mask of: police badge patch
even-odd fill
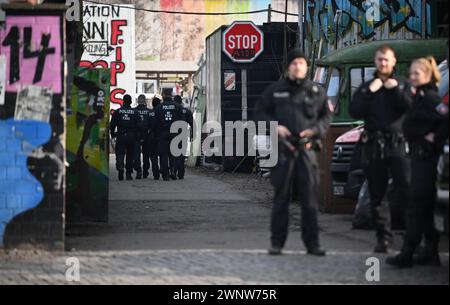
[[[436,107],[436,111],[440,114],[443,115],[447,115],[449,111],[448,105],[444,104],[445,103],[441,103]]]

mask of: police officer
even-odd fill
[[[137,157],[135,161],[136,163],[136,168],[138,168],[136,179],[142,179],[142,173],[144,178],[147,178],[149,174],[150,164],[150,142],[153,132],[154,134],[155,118],[155,113],[147,107],[146,103],[146,99],[145,95],[140,95],[138,98],[138,107],[137,105],[136,110],[139,120],[138,127],[139,125],[139,137],[137,145],[138,149]],[[142,152],[143,166],[141,169],[141,153]]]
[[[281,255],[288,235],[289,205],[292,195],[293,188],[299,189],[302,212],[302,238],[309,254],[323,257],[326,253],[320,248],[317,210],[318,200],[318,162],[315,150],[318,142],[328,129],[332,116],[329,109],[327,96],[324,90],[307,79],[308,66],[307,59],[300,49],[294,49],[289,52],[287,63],[287,74],[285,78],[272,85],[264,92],[262,100],[257,104],[257,118],[266,122],[273,121],[278,122],[278,136],[281,144],[277,166],[271,171],[271,179],[275,189],[275,194],[271,224],[271,240],[272,246],[269,250],[269,255]]]
[[[138,134],[138,118],[136,114],[136,110],[131,107],[132,99],[130,95],[124,95],[123,100],[123,106],[114,112],[111,119],[110,128],[111,138],[117,138],[117,141],[115,150],[116,156],[116,167],[118,171],[118,176],[121,181],[124,179],[124,170],[126,169],[126,180],[132,180],[132,176],[133,168],[137,170],[134,160],[136,159]],[[124,160],[126,157],[126,166],[124,164]]]
[[[155,113],[157,129],[158,143],[157,147],[160,160],[160,167],[162,175],[164,181],[168,181],[170,177],[175,180],[176,178],[173,171],[174,161],[174,157],[170,150],[170,143],[174,136],[170,132],[171,125],[180,119],[180,106],[174,103],[172,96],[172,89],[163,89],[163,102],[155,109]]]
[[[186,122],[190,127],[190,135],[192,135],[193,129],[193,116],[191,111],[187,108],[182,106],[182,97],[178,95],[174,97],[174,102],[180,106],[181,113],[180,116],[180,120]],[[185,175],[185,158],[186,152],[183,152],[180,156],[175,158],[176,162],[175,163],[175,174],[177,175],[178,179],[183,180]],[[189,139],[184,139],[187,140]]]
[[[448,105],[443,104],[439,95],[437,86],[441,78],[440,72],[433,57],[417,59],[413,62],[410,69],[410,80],[413,87],[413,101],[411,109],[407,113],[403,126],[405,135],[410,145],[411,167],[411,193],[407,216],[407,228],[404,243],[401,252],[397,256],[388,258],[386,263],[400,268],[411,267],[413,263],[413,254],[424,236],[425,240],[425,249],[418,257],[416,263],[423,265],[440,265],[439,250],[439,236],[434,224],[434,211],[436,203],[436,194],[437,164],[445,142],[448,137]]]
[[[406,207],[408,200],[409,177],[410,165],[406,155],[407,145],[402,132],[402,123],[411,101],[404,92],[404,84],[394,76],[396,61],[397,63],[395,52],[390,46],[384,45],[377,49],[375,56],[376,71],[373,79],[363,84],[357,89],[350,104],[349,111],[354,118],[364,120],[365,124],[365,131],[361,138],[368,164],[366,169],[366,173],[368,181],[371,204],[372,217],[376,231],[377,244],[374,250],[377,253],[386,253],[392,240],[392,234],[387,225],[387,218],[382,211],[382,202],[387,190],[389,178],[389,172],[392,176],[394,185],[394,197],[391,203],[401,207],[402,213]]]
[[[153,176],[155,180],[159,180],[160,176],[159,157],[157,148],[158,144],[157,133],[155,129],[157,125],[155,109],[161,104],[162,97],[160,95],[156,95],[152,101],[152,107],[150,114],[153,122],[152,125],[153,126],[152,131],[150,135],[149,146],[150,158]]]

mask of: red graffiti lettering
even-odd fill
[[[113,20],[111,23],[111,32],[112,30],[111,37],[111,44],[114,45],[123,44],[123,40],[122,39],[120,42],[119,37],[123,35],[123,30],[122,32],[121,27],[123,27],[127,26],[127,21],[125,20]]]
[[[111,103],[120,105],[121,107],[123,104],[123,96],[126,92],[126,90],[119,88],[117,88],[112,91],[111,91],[110,95],[110,99]],[[122,97],[118,97],[118,95],[122,95]]]

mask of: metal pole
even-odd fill
[[[268,23],[271,23],[272,11],[272,7],[270,3],[268,6]]]
[[[284,66],[286,66],[287,62],[287,28],[286,30],[287,25],[287,21],[288,15],[287,16],[288,4],[288,0],[285,0],[285,19],[283,29],[284,38],[283,47],[283,58]]]
[[[299,30],[298,37],[298,47],[303,51],[305,51],[304,40],[304,0],[298,0],[298,26]]]
[[[427,38],[427,2],[426,0],[422,0],[422,34],[422,38],[425,39]]]

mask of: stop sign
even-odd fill
[[[264,34],[252,21],[236,21],[224,31],[222,40],[224,45],[222,47],[224,52],[233,62],[240,63],[251,63],[264,51]]]

